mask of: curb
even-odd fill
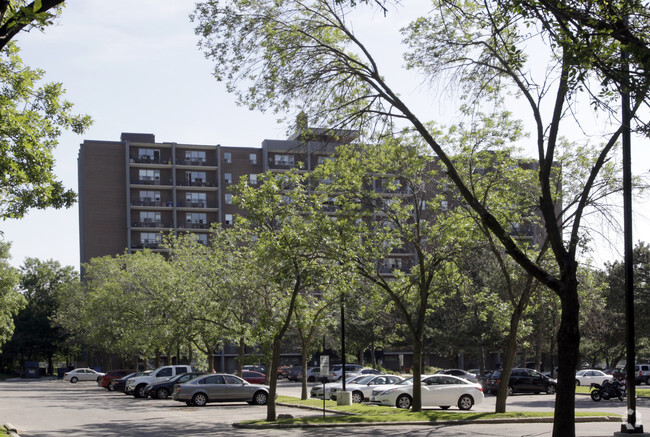
[[[16,427],[9,423],[5,423],[4,426],[8,433],[11,437],[19,437],[18,431]]]
[[[520,423],[553,423],[553,417],[531,417],[529,418],[514,418],[492,419],[460,420],[432,421],[398,422],[369,422],[347,423],[317,424],[279,424],[275,423],[257,424],[249,424],[235,423],[231,426],[241,429],[273,429],[296,428],[331,428],[352,427],[357,426],[361,427],[378,426],[433,426],[444,425],[453,426],[473,424],[497,424]],[[620,423],[622,417],[618,416],[585,416],[575,418],[575,423],[592,422],[615,422]]]

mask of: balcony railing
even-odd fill
[[[210,229],[211,225],[208,223],[185,223],[184,229]]]
[[[217,185],[213,183],[204,181],[177,181],[177,186],[182,186],[203,187],[216,187]]]
[[[170,228],[173,226],[157,221],[141,221],[139,222],[133,222],[133,227],[154,228]]]
[[[133,183],[137,184],[152,185],[160,185],[160,178],[153,178],[143,177],[133,181]]]
[[[182,207],[199,208],[207,208],[207,202],[203,202],[199,201],[200,202],[179,202],[178,206]]]
[[[217,163],[212,161],[193,159],[195,160],[189,159],[177,159],[176,162],[177,165],[199,166],[217,166]]]
[[[134,206],[152,206],[156,207],[164,206],[172,206],[171,201],[167,202],[159,201],[161,200],[141,199],[134,199],[132,200],[131,201],[131,205]],[[165,204],[170,203],[170,205]]]

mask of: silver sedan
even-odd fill
[[[265,385],[251,384],[236,376],[228,374],[210,374],[195,379],[186,383],[175,385],[172,394],[172,399],[177,401],[184,402],[189,406],[203,406],[210,402],[247,402],[253,405],[266,405],[269,394],[269,387]]]

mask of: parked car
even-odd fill
[[[471,382],[479,383],[477,376],[473,373],[460,369],[446,369],[444,370],[440,370],[435,373],[438,374],[446,374],[455,376],[466,379]]]
[[[342,387],[342,382],[332,382],[328,383],[322,384],[317,384],[313,385],[310,391],[310,397],[315,398],[323,399],[328,400],[330,399],[330,394],[333,388],[338,387],[338,388]],[[346,379],[346,389],[347,385],[360,380],[368,376],[366,375],[358,375],[356,376],[352,376]]]
[[[269,387],[265,385],[253,385],[234,375],[228,374],[209,374],[192,380],[182,384],[176,384],[173,390],[172,399],[177,401],[184,402],[189,406],[203,406],[210,402],[233,402],[242,401],[257,405],[266,405],[269,395]]]
[[[241,378],[248,382],[252,384],[264,384],[266,381],[266,375],[262,373],[255,371],[249,371],[244,370],[242,373]]]
[[[347,372],[346,370],[346,377],[350,376],[367,375],[379,375],[384,373],[376,369],[368,368],[362,368],[357,371],[353,372]]]
[[[534,370],[525,368],[517,368],[512,369],[507,390],[509,396],[518,392],[526,392],[554,394],[556,389],[557,381]],[[501,382],[502,370],[496,370],[491,376],[488,381],[487,388],[487,392],[495,395]]]
[[[470,410],[472,406],[482,403],[484,399],[483,389],[481,385],[452,375],[440,374],[424,375],[421,380],[422,384],[422,406],[437,406],[446,409],[455,404],[460,410]],[[373,390],[371,394],[371,402],[407,409],[411,407],[413,401],[412,396],[413,386],[412,378],[384,390],[378,389]]]
[[[163,366],[153,371],[150,375],[131,378],[126,382],[125,393],[134,395],[134,397],[139,398],[146,397],[144,392],[147,385],[170,379],[172,377],[182,373],[187,373],[193,371],[190,365],[172,365],[170,366]]]
[[[391,375],[367,375],[356,381],[348,384],[346,380],[346,391],[350,391],[352,394],[352,403],[360,403],[365,400],[369,400],[373,389],[380,389],[380,386],[394,385],[404,381],[403,377]],[[342,390],[342,383],[336,387],[332,387],[330,394],[330,398],[333,400],[337,400],[338,392]]]
[[[624,370],[616,368],[611,368],[613,369],[607,369],[603,371],[605,373],[612,376],[612,377],[621,381],[626,379],[626,374]]]
[[[145,397],[149,397],[157,399],[167,399],[172,393],[174,385],[183,383],[204,375],[209,374],[206,372],[189,372],[176,375],[168,380],[155,383],[146,386],[145,391]]]
[[[300,374],[302,370],[302,366],[293,366],[288,370],[287,375],[287,379],[291,381],[299,381],[298,375]]]
[[[108,387],[109,391],[118,391],[123,392],[125,391],[126,383],[130,378],[140,376],[144,376],[149,375],[152,371],[142,371],[138,372],[134,372],[122,378],[112,380]]]
[[[72,383],[76,383],[79,381],[93,381],[99,383],[104,375],[104,373],[95,371],[95,370],[88,368],[78,368],[64,373],[63,381],[69,381]]]
[[[335,365],[330,368],[330,373],[327,380],[331,382],[336,381],[342,377],[343,365]],[[346,364],[345,369],[347,379],[347,373],[354,373],[363,369],[363,366],[356,364]]]
[[[605,373],[602,371],[594,369],[584,369],[577,372],[575,376],[575,382],[576,386],[589,386],[593,383],[597,384],[602,385],[604,381],[612,381],[614,377]]]
[[[315,382],[321,378],[320,371],[320,367],[310,367],[312,368],[308,368],[307,375],[307,381],[310,382]],[[298,381],[302,381],[302,370],[297,374]]]
[[[635,383],[640,384],[644,382],[646,385],[650,385],[650,364],[636,364],[635,367]]]
[[[107,372],[100,380],[99,385],[100,386],[109,390],[109,386],[111,382],[115,379],[122,378],[129,374],[133,373],[135,371],[132,369],[121,369],[119,370],[112,370]]]

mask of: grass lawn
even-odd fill
[[[360,404],[354,404],[350,406],[339,406],[333,401],[325,401],[325,408],[331,412],[326,412],[326,417],[318,416],[315,410],[315,416],[307,417],[277,420],[276,424],[311,424],[352,423],[371,422],[375,423],[396,422],[414,422],[418,421],[433,422],[456,420],[495,419],[512,418],[553,417],[553,412],[508,412],[504,413],[468,412],[462,412],[439,410],[427,410],[415,413],[411,411],[391,407]],[[295,405],[299,405],[322,408],[324,401],[315,399],[303,400],[296,398],[284,396],[279,396],[277,402]],[[593,416],[597,415],[610,416],[612,414],[601,412],[591,412],[587,413],[576,413],[577,416]],[[262,420],[241,422],[247,424],[264,424],[269,422]],[[334,415],[331,411],[339,411],[348,415]]]
[[[0,437],[10,436],[9,435],[9,434],[5,428],[3,427],[5,426],[0,425]]]

